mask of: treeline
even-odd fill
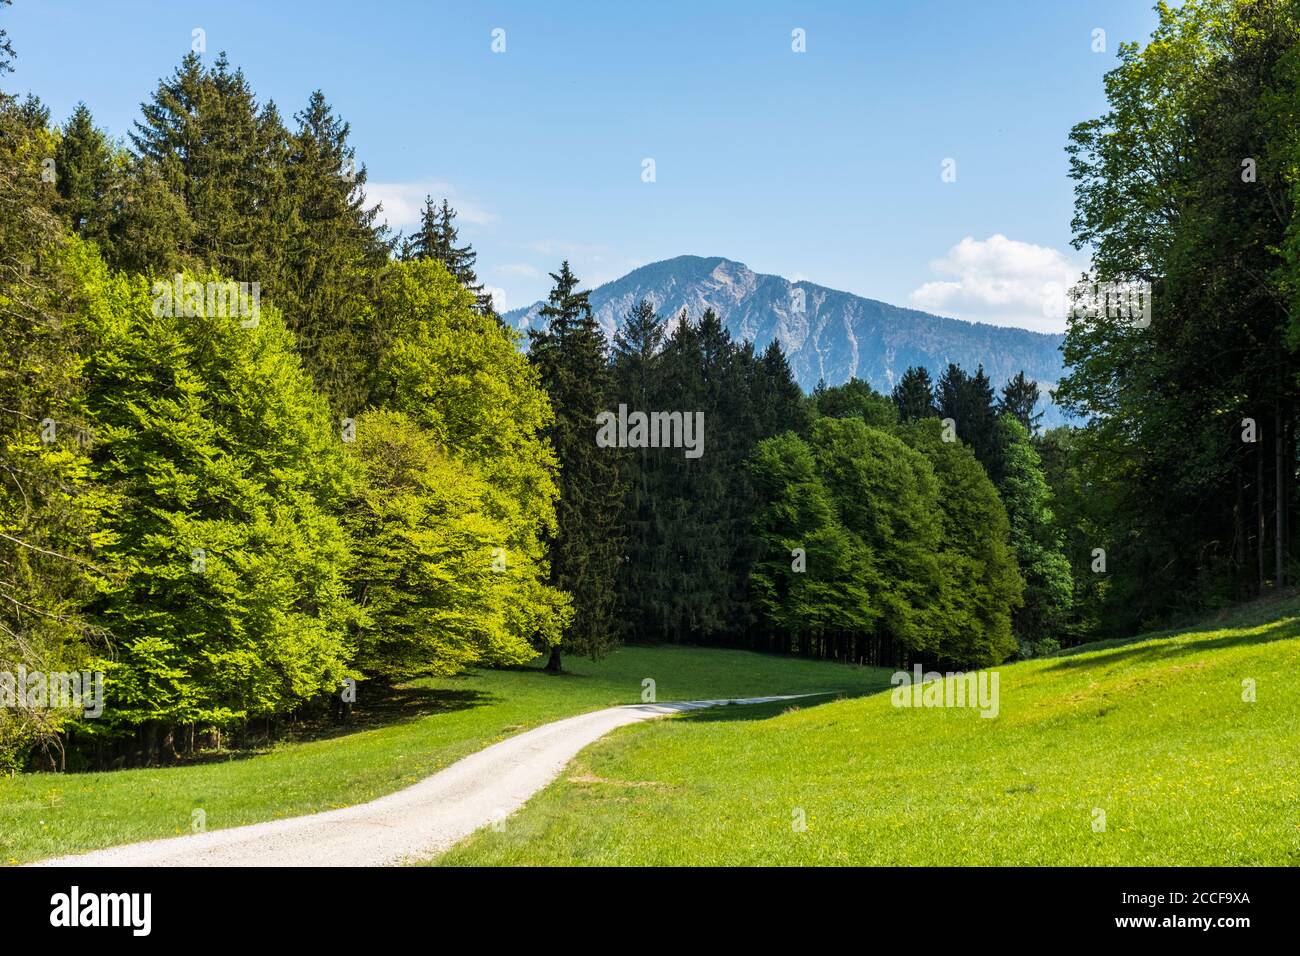
[[[111,142],[82,107],[59,129],[38,101],[0,97],[0,335],[6,344],[0,370],[0,673],[104,671],[104,715],[91,721],[32,697],[0,711],[0,766],[110,766],[166,760],[238,732],[345,707],[378,685],[472,666],[522,663],[555,643],[571,619],[570,597],[551,584],[547,548],[556,523],[557,466],[549,440],[552,408],[516,334],[501,326],[473,273],[473,251],[458,241],[451,207],[428,201],[422,226],[410,237],[389,237],[364,199],[365,168],[356,166],[346,127],[317,92],[289,126],[221,57],[209,68],[190,55],[144,106],[128,148]],[[13,54],[1,33],[0,71]]]
[[[1150,324],[1084,309],[1072,317],[1064,348],[1069,371],[1056,396],[1065,407],[1088,420],[1083,428],[1050,436],[1045,457],[1070,534],[1069,553],[1080,583],[1080,627],[1102,634],[1123,634],[1266,592],[1295,582],[1297,374],[1295,348],[1300,339],[1300,228],[1295,215],[1300,195],[1300,26],[1295,5],[1285,0],[1193,0],[1159,8],[1160,23],[1148,46],[1126,45],[1105,82],[1109,107],[1103,115],[1073,128],[1069,149],[1076,189],[1075,244],[1092,252],[1095,281],[1150,284]],[[1101,549],[1106,573],[1088,573]]]
[[[922,660],[972,667],[1053,649],[1071,611],[1073,584],[1036,443],[1038,386],[1019,374],[997,396],[981,368],[971,375],[954,365],[934,384],[925,369],[908,369],[889,398],[858,380],[803,396],[777,341],[758,354],[750,342],[734,341],[712,309],[694,319],[684,311],[667,322],[648,301],[633,307],[609,344],[566,268],[542,314],[547,328],[533,334],[532,358],[542,369],[563,432],[556,444],[562,466],[562,494],[552,569],[566,569],[561,586],[574,596],[575,624],[551,658],[557,667],[564,651],[599,655],[617,640],[709,643],[892,666]],[[634,436],[636,415],[702,423],[703,444],[687,449],[656,433],[613,450],[593,441],[597,417],[617,409],[621,429]]]

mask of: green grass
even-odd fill
[[[986,720],[971,710],[894,708],[889,693],[813,705],[728,708],[623,728],[587,749],[559,780],[536,797],[499,832],[483,830],[437,861],[449,865],[578,864],[622,865],[879,864],[910,865],[1300,865],[1300,600],[1254,605],[1208,628],[1094,645],[1058,657],[1000,667],[1000,716]],[[1256,681],[1256,702],[1242,701],[1245,678]],[[1096,809],[1105,811],[1105,831],[1093,830]],[[806,817],[806,831],[793,826],[799,811]]]
[[[627,647],[598,663],[575,659],[565,662],[569,674],[556,677],[534,668],[479,672],[462,678],[423,682],[370,712],[359,708],[363,729],[331,733],[324,739],[283,743],[267,751],[175,767],[78,774],[28,774],[0,779],[0,863],[15,863],[189,832],[192,811],[203,808],[209,830],[316,812],[365,801],[402,788],[484,746],[538,724],[611,705],[639,702],[644,678],[654,678],[659,701],[823,691],[862,693],[887,685],[888,675],[882,671],[733,651],[664,647]]]

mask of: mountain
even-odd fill
[[[810,283],[754,272],[741,263],[719,257],[680,256],[641,267],[591,291],[590,301],[595,315],[609,336],[641,298],[649,299],[672,323],[684,307],[693,320],[711,306],[734,336],[750,340],[760,349],[774,338],[780,341],[801,387],[810,392],[820,379],[833,386],[857,376],[886,394],[905,369],[913,364],[927,367],[936,379],[950,361],[972,372],[982,364],[997,389],[1021,369],[1045,390],[1053,389],[1064,371],[1059,349],[1063,336],[962,321],[896,306]],[[503,320],[522,331],[538,326],[541,303],[506,313]],[[1065,420],[1062,412],[1043,394],[1044,425],[1049,427]]]

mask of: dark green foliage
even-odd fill
[[[735,343],[713,312],[707,310],[696,325],[683,312],[669,336],[650,303],[642,301],[631,312],[614,342],[614,371],[618,400],[631,410],[701,412],[705,423],[703,455],[687,459],[682,449],[631,449],[626,453],[627,489],[623,513],[629,542],[621,579],[633,638],[657,640],[755,643],[751,629],[756,613],[749,591],[749,572],[760,548],[751,523],[758,502],[746,463],[760,439],[791,429],[805,431],[809,415],[784,355],[775,342],[757,357],[748,343]]]
[[[54,157],[56,161],[56,188],[60,198],[58,209],[79,236],[104,244],[108,237],[114,199],[114,160],[113,151],[106,135],[94,126],[90,112],[84,103],[78,106],[62,131]]]
[[[999,414],[1009,414],[1018,420],[1031,435],[1035,434],[1043,413],[1034,411],[1040,396],[1038,384],[1027,378],[1022,370],[1004,385],[997,407]]]
[[[1073,582],[1069,563],[1062,551],[1063,539],[1051,508],[1051,492],[1044,475],[1040,459],[1024,426],[1011,415],[1001,418],[1000,425],[1005,434],[1003,471],[999,488],[1010,524],[1011,544],[1025,581],[1024,605],[1015,618],[1015,630],[1025,657],[1057,649],[1072,601]]]
[[[557,529],[550,546],[551,584],[572,596],[574,614],[561,643],[553,647],[549,668],[559,671],[563,652],[578,653],[597,659],[614,646],[621,628],[615,578],[624,553],[620,507],[623,499],[619,449],[599,447],[596,441],[597,416],[611,409],[613,383],[604,333],[592,316],[586,293],[577,291],[578,280],[565,261],[552,277],[555,283],[542,314],[547,327],[532,333],[529,357],[555,410],[555,418],[547,432],[561,470],[556,511]]]
[[[1153,290],[1149,325],[1085,310],[1072,317],[1063,352],[1071,368],[1057,392],[1064,404],[1089,421],[1073,443],[1080,483],[1100,506],[1088,532],[1107,555],[1103,619],[1120,634],[1286,583],[1295,512],[1296,371],[1287,305],[1296,270],[1284,251],[1295,232],[1295,105],[1300,99],[1296,62],[1300,33],[1294,5],[1276,0],[1198,0],[1160,9],[1160,23],[1148,47],[1126,46],[1106,80],[1107,112],[1073,129],[1069,150],[1076,187],[1075,245],[1089,248],[1100,280],[1150,282]]]
[[[981,365],[973,376],[954,364],[950,364],[939,379],[935,391],[935,402],[940,419],[951,420],[958,438],[970,447],[995,483],[1000,476],[1000,432],[997,426],[997,413],[992,386]]]
[[[899,420],[906,423],[936,415],[934,390],[928,370],[923,367],[912,366],[905,371],[893,389],[891,397],[896,407]]]

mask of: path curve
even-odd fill
[[[808,694],[617,706],[548,723],[494,744],[460,760],[409,787],[369,802],[331,811],[184,836],[123,845],[83,854],[49,859],[33,864],[40,866],[381,866],[428,858],[446,850],[476,830],[510,815],[557,776],[580,750],[617,727],[670,714],[726,704],[759,704],[816,695]]]

